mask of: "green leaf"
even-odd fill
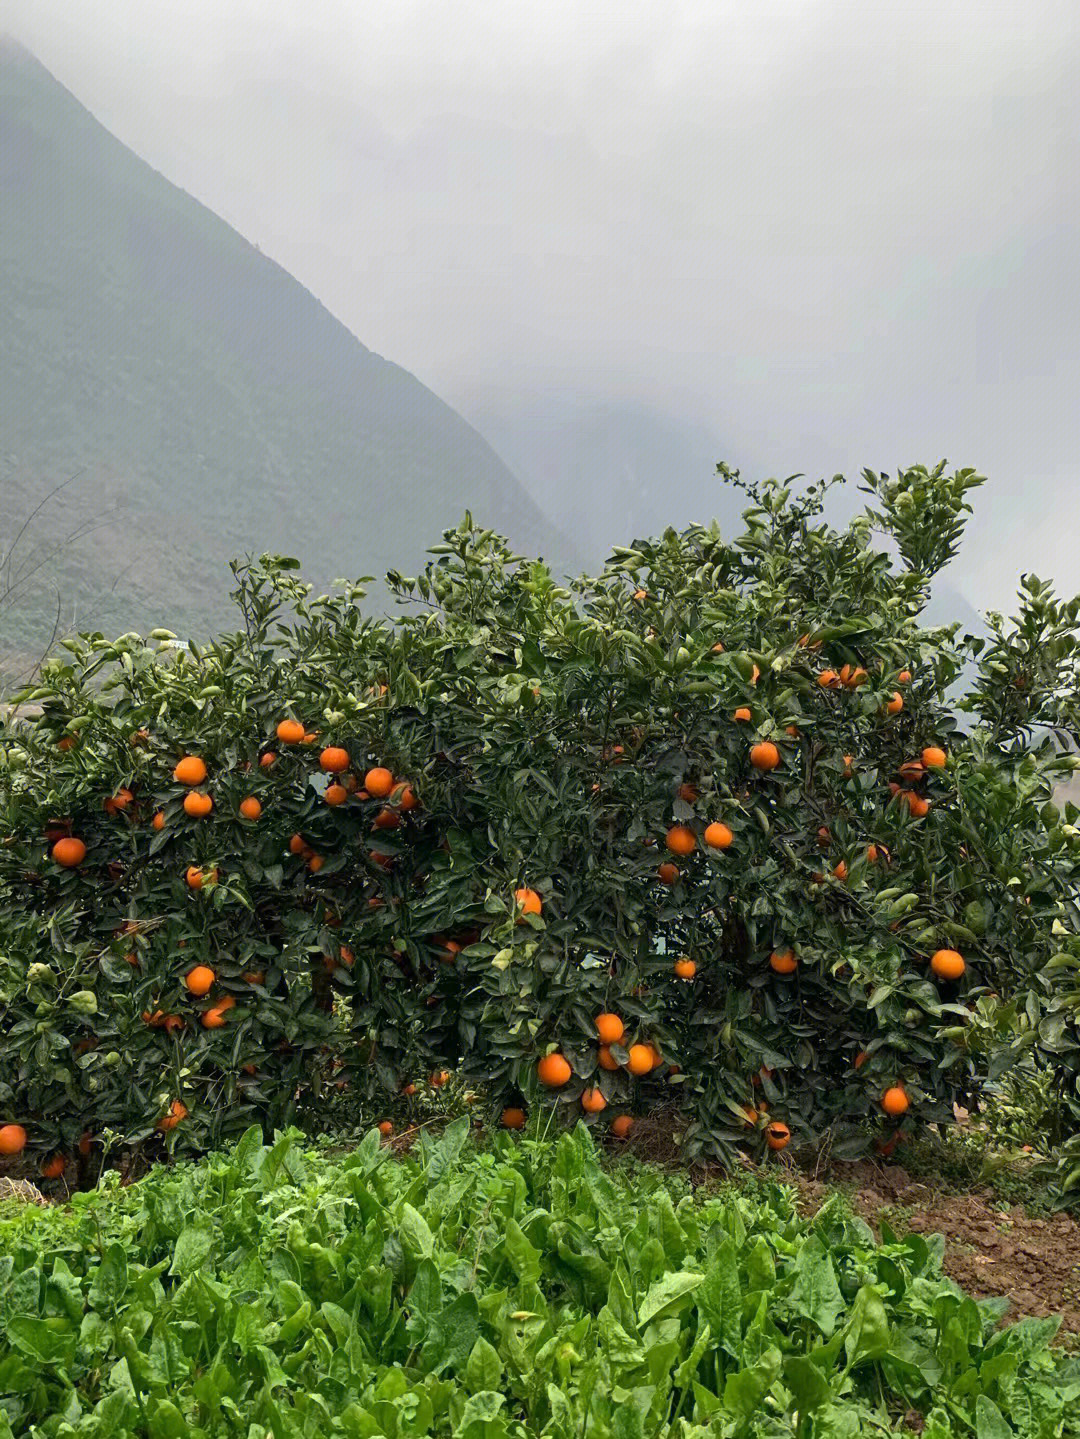
[[[1004,1418],[996,1404],[987,1396],[980,1394],[976,1400],[976,1439],[1015,1439],[1014,1431]]]
[[[643,1328],[654,1319],[665,1317],[678,1312],[689,1305],[690,1297],[703,1281],[705,1275],[695,1272],[680,1271],[664,1275],[651,1285],[639,1309],[638,1320],[639,1327]]]
[[[749,1422],[757,1412],[761,1403],[779,1376],[781,1367],[781,1353],[776,1347],[769,1347],[756,1364],[729,1376],[725,1384],[723,1399],[725,1408],[744,1422]]]
[[[169,1273],[184,1278],[196,1272],[210,1256],[214,1248],[215,1232],[213,1222],[208,1214],[201,1214],[190,1220],[183,1227],[176,1243]]]
[[[502,1381],[503,1366],[497,1351],[482,1335],[476,1341],[470,1353],[465,1369],[465,1378],[470,1388],[476,1391],[497,1390]]]
[[[8,1321],[7,1336],[16,1349],[41,1363],[49,1364],[58,1363],[66,1365],[72,1362],[75,1352],[75,1334],[67,1320],[34,1318],[18,1314]]]
[[[844,1341],[849,1367],[854,1367],[861,1362],[880,1359],[888,1352],[890,1340],[889,1324],[884,1305],[880,1296],[871,1285],[863,1285],[856,1294]]]
[[[696,1295],[697,1307],[706,1318],[721,1347],[736,1360],[742,1357],[742,1299],[737,1252],[733,1241],[725,1238],[715,1253]]]
[[[833,1333],[838,1316],[846,1307],[837,1282],[832,1260],[818,1237],[813,1234],[801,1248],[795,1262],[795,1282],[791,1294],[791,1302],[796,1311],[811,1321],[826,1339]]]
[[[126,1251],[118,1242],[108,1245],[101,1262],[94,1273],[94,1277],[88,1292],[88,1301],[93,1308],[99,1310],[113,1310],[127,1289],[128,1276]]]
[[[823,1373],[808,1356],[794,1355],[786,1359],[784,1365],[784,1380],[794,1396],[799,1413],[809,1413],[828,1402],[832,1393],[831,1386]]]
[[[534,1283],[540,1276],[540,1251],[533,1246],[514,1218],[510,1217],[506,1222],[503,1248],[509,1262],[521,1283]]]
[[[402,1207],[401,1218],[398,1232],[405,1252],[415,1260],[430,1258],[434,1249],[434,1238],[425,1218],[410,1204],[406,1201]]]

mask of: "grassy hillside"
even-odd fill
[[[47,505],[20,549],[45,555],[84,521],[97,528],[45,567],[69,608],[104,628],[166,624],[179,628],[210,623],[223,613],[227,557],[245,550],[279,549],[298,556],[316,580],[411,566],[444,525],[455,522],[467,506],[523,547],[574,567],[573,547],[553,529],[480,435],[409,373],[368,350],[296,281],[190,196],[174,187],[114,138],[20,46],[0,40],[0,188],[5,198],[0,254],[0,481],[3,497],[0,555],[18,524],[54,485],[79,474],[63,496]],[[48,595],[39,590],[7,609],[5,640],[30,649],[44,630]]]

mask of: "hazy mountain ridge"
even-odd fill
[[[29,53],[10,41],[0,45],[0,186],[7,200],[0,238],[0,460],[5,540],[49,488],[81,470],[82,475],[44,515],[30,537],[47,548],[82,519],[103,522],[92,538],[62,551],[54,575],[66,601],[92,605],[117,587],[98,615],[101,625],[206,625],[226,613],[227,558],[243,550],[281,549],[299,556],[313,581],[419,565],[425,548],[469,506],[478,520],[507,532],[516,545],[574,569],[577,556],[475,429],[405,370],[368,350],[299,283],[202,205],[164,179],[107,132]]]

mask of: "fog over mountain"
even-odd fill
[[[670,510],[705,518],[717,495],[711,465],[720,456],[755,475],[828,474],[946,459],[987,473],[965,550],[948,577],[974,604],[1008,608],[1021,570],[1054,576],[1063,591],[1078,590],[1080,326],[1080,8],[1071,0],[1011,4],[765,0],[753,7],[715,0],[531,6],[411,0],[380,8],[332,0],[312,9],[275,0],[195,1],[169,9],[114,0],[106,7],[14,0],[4,20],[118,137],[279,262],[375,351],[393,357],[475,424],[544,505],[592,535],[609,509],[616,540],[632,496],[650,511],[654,453],[670,443]],[[705,435],[719,446],[695,476],[679,457],[701,454]],[[589,408],[609,416],[600,435]],[[545,420],[539,404],[561,396]]]

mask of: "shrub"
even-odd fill
[[[699,525],[616,551],[602,575],[564,587],[466,518],[418,577],[389,576],[402,612],[392,621],[364,616],[362,586],[314,599],[284,559],[234,566],[241,630],[202,647],[162,634],[69,640],[34,692],[43,717],[8,734],[4,788],[1,1116],[26,1124],[34,1151],[71,1153],[84,1132],[205,1147],[258,1120],[280,1124],[344,1086],[384,1110],[405,1085],[454,1069],[489,1088],[494,1109],[551,1102],[572,1118],[588,1089],[591,1124],[672,1101],[684,1113],[686,1150],[732,1157],[739,1144],[764,1149],[770,1120],[846,1155],[977,1100],[981,1077],[1036,1049],[1076,1084],[1074,1007],[1060,976],[1080,962],[1073,936],[1078,812],[1049,803],[1054,778],[1074,765],[1059,741],[1075,734],[1075,603],[1063,607],[1040,581],[1025,580],[1020,619],[987,644],[919,623],[934,572],[955,552],[976,474],[938,469],[864,478],[875,506],[838,531],[823,520],[825,486],[747,485],[746,531],[732,542]],[[991,992],[1028,1026],[983,1024],[978,1007]],[[571,1076],[555,1088],[538,1083],[537,1064],[557,1049]],[[87,846],[71,868],[53,862],[48,847],[69,834]],[[940,979],[929,963],[939,949],[962,953],[961,978]],[[600,1052],[595,1016],[618,1015],[625,1034]],[[184,976],[204,964],[216,978],[205,1000],[190,994]],[[977,669],[962,710],[948,700],[966,662]],[[895,541],[901,567],[870,543],[876,525]],[[183,808],[193,791],[212,797],[209,814]],[[705,839],[710,824],[731,831],[726,847]]]

